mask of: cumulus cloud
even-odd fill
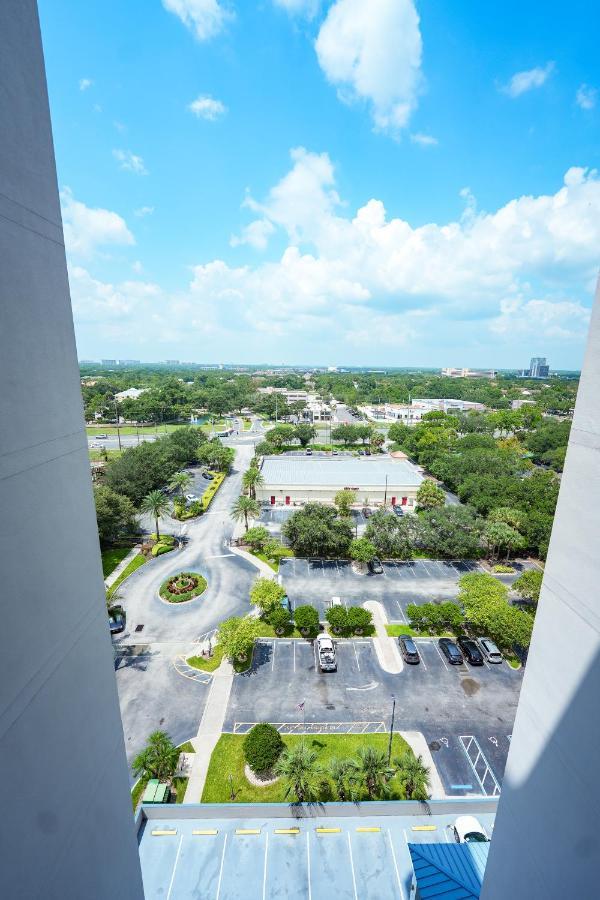
[[[214,121],[226,114],[227,108],[221,101],[208,95],[200,95],[194,101],[189,104],[188,108],[196,117],[205,119],[210,121]]]
[[[543,86],[554,70],[556,64],[550,60],[545,66],[539,66],[531,69],[518,72],[511,77],[508,83],[502,86],[501,90],[512,98],[516,98],[529,91]]]
[[[581,109],[590,110],[595,107],[598,97],[598,91],[597,89],[586,84],[581,84],[576,93],[576,103]]]
[[[534,299],[527,301],[518,298],[502,301],[500,305],[501,314],[490,322],[490,328],[493,333],[513,339],[521,335],[530,336],[542,335],[548,339],[571,341],[576,340],[584,340],[588,330],[591,310],[578,302],[568,301],[551,301],[543,299]]]
[[[90,88],[93,84],[93,80],[86,78],[82,78],[79,82],[79,89],[83,92]]]
[[[321,5],[321,0],[273,0],[275,6],[283,9],[292,15],[303,15],[309,18],[313,18],[319,10]]]
[[[119,163],[120,168],[125,171],[128,171],[138,175],[147,175],[148,173],[143,160],[140,156],[133,154],[130,150],[115,149],[113,152],[113,156]]]
[[[142,218],[153,214],[154,210],[154,206],[143,206],[138,208],[133,212],[136,217]]]
[[[266,249],[269,238],[275,231],[275,226],[267,219],[258,219],[243,228],[240,235],[233,235],[230,240],[230,245],[234,247],[245,244],[249,245],[258,250],[262,250]]]
[[[80,266],[70,266],[69,271],[70,288],[74,314],[80,323],[104,323],[116,320],[131,319],[134,315],[143,313],[149,301],[161,295],[160,287],[151,283],[132,280],[115,284],[104,282],[94,278],[87,269]]]
[[[318,35],[315,46],[320,66],[331,83],[337,86],[340,98],[345,102],[364,101],[369,105],[376,129],[396,133],[405,128],[416,105],[422,78],[421,73],[422,42],[418,15],[413,0],[339,0],[330,7]]]
[[[66,250],[71,256],[85,258],[92,256],[97,250],[111,246],[130,246],[135,244],[135,240],[124,219],[115,212],[100,208],[91,208],[74,198],[71,189],[67,187],[61,191],[61,203]]]
[[[216,0],[162,0],[164,8],[177,16],[199,41],[206,41],[220,33],[228,22],[234,17],[233,12]]]
[[[411,142],[415,143],[422,146],[435,146],[439,143],[437,138],[434,137],[434,136],[419,132],[417,133],[411,133],[410,138]]]

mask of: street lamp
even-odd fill
[[[395,713],[395,708],[396,702],[395,695],[391,695],[392,703],[392,709],[390,729],[389,737],[388,758],[388,766],[391,760],[392,746],[393,732]]]

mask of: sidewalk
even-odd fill
[[[227,660],[223,660],[218,669],[214,672],[208,698],[196,737],[191,740],[195,750],[194,759],[183,803],[201,803],[201,797],[207,774],[212,753],[221,735],[234,677],[233,668]]]
[[[403,669],[403,662],[395,639],[388,636],[385,626],[388,621],[383,605],[377,601],[367,601],[362,606],[373,614],[373,622],[376,632],[376,637],[373,638],[374,647],[381,667],[386,671],[392,674],[399,674]]]
[[[140,551],[140,546],[136,545],[120,563],[116,567],[105,580],[105,584],[106,588],[110,588],[131,561]]]
[[[276,574],[270,566],[250,553],[235,546],[231,545],[229,549],[233,553],[248,561],[260,570],[260,574],[264,577],[272,579],[276,577]]]
[[[446,799],[447,796],[432,755],[426,740],[422,732],[414,731],[400,731],[399,734],[410,746],[416,756],[421,756],[424,763],[429,769],[431,800]]]

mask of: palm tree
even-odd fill
[[[365,788],[370,799],[377,794],[386,797],[389,793],[388,781],[395,774],[395,770],[388,765],[387,756],[385,752],[371,746],[365,746],[358,750],[355,766],[357,771],[357,776]]]
[[[190,487],[193,481],[193,477],[189,472],[181,471],[174,474],[171,478],[168,485],[169,489],[178,492],[181,497],[183,497],[184,492]]]
[[[393,762],[404,785],[407,800],[414,799],[423,801],[429,799],[429,792],[430,780],[429,769],[423,762],[421,755],[415,756],[410,750],[406,750],[400,757],[394,759]]]
[[[170,506],[170,500],[159,490],[153,490],[143,499],[140,508],[142,512],[146,512],[151,514],[155,517],[156,533],[157,542],[160,538],[159,529],[159,518],[169,510]]]
[[[322,777],[322,770],[316,763],[317,753],[307,748],[303,743],[295,747],[284,751],[279,758],[275,767],[275,773],[282,778],[286,788],[285,793],[286,798],[289,794],[293,794],[298,802],[309,802],[318,798]]]
[[[242,483],[245,490],[247,490],[250,498],[255,499],[256,497],[256,488],[262,486],[264,483],[264,478],[260,470],[255,466],[251,466],[243,475]]]
[[[245,530],[248,531],[248,517],[257,518],[260,514],[260,505],[256,500],[241,494],[231,509],[231,516],[237,521],[243,520],[245,524]]]
[[[176,769],[180,751],[173,743],[170,737],[166,732],[158,730],[150,734],[145,748],[133,760],[132,768],[135,775],[144,779],[155,778],[162,780],[171,780]]]
[[[334,758],[330,760],[329,773],[335,787],[337,795],[340,801],[356,801],[358,798],[358,793],[356,789],[357,773],[355,765],[352,760],[347,760]]]

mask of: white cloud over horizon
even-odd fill
[[[217,0],[162,0],[163,7],[178,17],[181,21],[194,35],[198,41],[206,41],[216,36],[223,30],[227,23],[234,18],[233,12]]]
[[[514,99],[531,90],[542,87],[546,82],[555,69],[555,63],[550,61],[544,66],[539,66],[528,70],[520,71],[514,74],[507,83],[501,87],[502,92]]]
[[[209,121],[215,121],[223,116],[228,112],[227,108],[220,100],[213,98],[209,95],[200,95],[188,105],[188,109],[198,118],[203,118]]]
[[[91,208],[75,199],[70,188],[66,187],[61,190],[60,197],[66,250],[71,257],[87,259],[94,255],[99,249],[111,246],[134,246],[135,239],[123,218],[115,212],[100,208]]]

